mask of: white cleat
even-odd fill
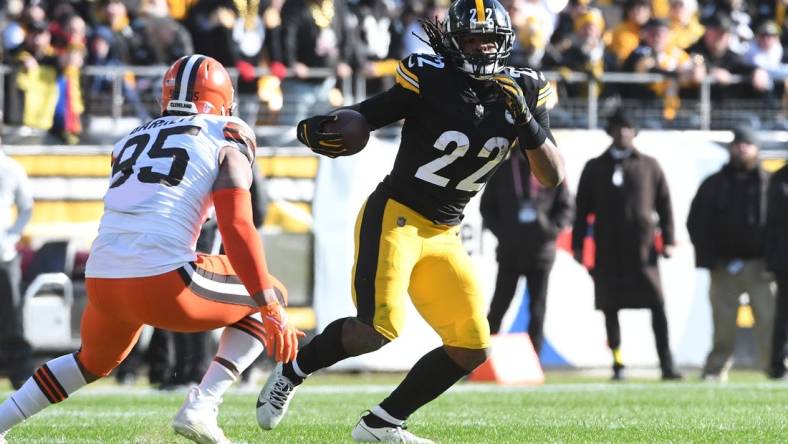
[[[185,402],[173,420],[172,425],[175,432],[198,444],[231,444],[230,440],[226,437],[217,422],[218,408],[221,401],[201,393],[200,389],[195,386],[190,389]]]
[[[271,430],[278,426],[286,413],[290,402],[293,397],[297,387],[287,377],[282,374],[283,368],[283,364],[279,363],[269,376],[259,395],[256,406],[257,421],[260,427],[265,430]]]
[[[404,428],[399,426],[395,426],[376,428],[371,427],[366,424],[362,417],[359,421],[351,433],[353,440],[357,442],[383,442],[398,443],[421,444],[434,444],[434,442],[428,439],[419,437],[408,431]]]

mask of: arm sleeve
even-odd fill
[[[31,186],[28,178],[23,168],[20,165],[17,170],[17,179],[16,188],[14,191],[14,200],[17,210],[17,217],[15,222],[8,230],[8,232],[16,235],[20,235],[31,218],[32,213],[33,201]]]
[[[212,196],[217,216],[217,223],[222,236],[224,247],[230,262],[235,272],[242,282],[251,296],[273,287],[272,281],[269,275],[262,243],[253,223],[251,196],[248,190],[237,188],[225,188],[213,192]]]
[[[371,129],[377,129],[402,119],[407,115],[408,111],[418,100],[418,96],[413,92],[404,88],[396,83],[392,88],[369,98],[352,107],[363,115],[369,124]]]
[[[534,117],[547,134],[548,139],[555,145],[557,145],[555,138],[551,131],[550,126],[550,122],[549,113],[545,105],[538,107],[534,113]]]
[[[675,235],[674,224],[670,194],[666,179],[663,170],[656,164],[656,196],[655,207],[659,220],[660,228],[665,245],[675,245]]]
[[[573,221],[574,211],[574,203],[570,192],[565,182],[562,182],[556,190],[555,200],[551,212],[551,221],[555,228],[556,233],[560,232],[563,228],[571,225]]]
[[[706,214],[705,207],[706,200],[705,195],[706,182],[702,183],[693,199],[692,199],[688,215],[686,225],[691,242],[694,244],[696,249],[704,244],[702,235],[705,225]]]
[[[588,227],[587,220],[588,215],[593,211],[593,199],[591,185],[591,176],[589,164],[586,164],[578,184],[577,194],[575,202],[575,216],[572,233],[572,249],[576,252],[582,251]]]
[[[264,223],[268,204],[268,200],[267,189],[265,185],[265,179],[257,166],[253,164],[253,178],[251,188],[250,188],[254,226],[258,228],[262,227]]]
[[[480,211],[484,226],[490,230],[497,237],[500,235],[499,231],[498,208],[498,201],[497,197],[500,195],[499,185],[502,172],[498,171],[493,175],[484,189],[480,202]],[[504,167],[507,167],[507,162],[504,162]]]

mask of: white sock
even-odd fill
[[[302,371],[297,362],[297,358],[291,362],[294,373],[303,379],[306,379],[309,375]]]
[[[201,392],[216,399],[220,399],[229,387],[237,380],[241,373],[249,367],[262,352],[264,348],[262,343],[256,334],[261,327],[261,315],[257,313],[243,319],[233,326],[225,328],[220,339],[216,356],[206,372],[199,386]]]
[[[398,426],[402,426],[405,422],[404,420],[398,419],[391,415],[378,405],[372,408],[371,411],[372,414],[390,423]]]
[[[0,434],[52,404],[65,400],[68,396],[87,384],[72,353],[49,361],[37,369],[33,376],[26,381],[23,386],[0,405]]]

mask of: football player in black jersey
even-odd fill
[[[363,115],[374,130],[404,118],[400,147],[391,173],[374,190],[359,213],[355,230],[356,253],[351,287],[358,315],[337,320],[301,349],[296,360],[275,369],[260,394],[257,413],[261,428],[272,429],[281,421],[297,386],[311,373],[349,357],[374,351],[396,338],[403,328],[406,292],[422,316],[440,336],[444,345],[424,355],[390,396],[360,419],[351,436],[358,441],[432,442],[405,431],[404,422],[415,410],[432,400],[485,361],[490,336],[484,299],[469,257],[458,235],[463,209],[512,150],[526,154],[537,179],[546,186],[556,186],[564,179],[563,163],[549,129],[549,116],[545,105],[553,90],[540,72],[505,65],[515,39],[508,14],[498,0],[457,0],[451,5],[445,22],[422,22],[436,55],[413,54],[399,62],[393,88],[351,107]],[[322,133],[322,125],[334,117],[322,115],[303,120],[297,127],[299,140],[318,153],[332,157],[347,154],[335,134]]]

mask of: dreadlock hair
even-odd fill
[[[427,36],[427,40],[425,40],[414,32],[413,35],[423,42],[429,45],[434,50],[436,54],[447,56],[450,52],[448,47],[446,45],[446,36],[442,28],[442,23],[439,22],[437,17],[435,17],[433,22],[427,19],[420,19],[418,20]]]

